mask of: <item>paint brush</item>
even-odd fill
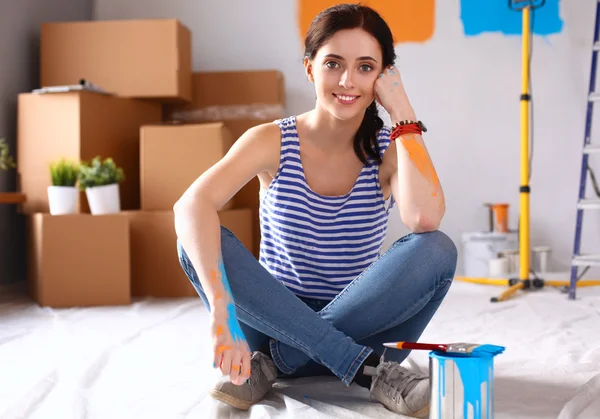
[[[429,350],[475,356],[488,355],[496,355],[502,353],[505,349],[504,347],[490,344],[482,344],[466,343],[460,342],[458,343],[442,344],[420,343],[414,342],[392,342],[382,344],[386,347],[397,349],[420,350]]]

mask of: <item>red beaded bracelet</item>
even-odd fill
[[[404,124],[397,124],[394,128],[390,136],[390,140],[393,141],[399,137],[403,135],[412,133],[421,135],[423,131],[418,123],[408,123]]]

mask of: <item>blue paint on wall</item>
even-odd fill
[[[522,29],[522,12],[509,9],[507,0],[461,0],[461,18],[463,25],[463,29],[466,36],[475,36],[488,32],[497,32],[507,35],[521,35]],[[547,35],[559,33],[563,30],[564,23],[560,16],[560,0],[546,0],[545,4],[541,7],[534,9],[533,16],[533,33],[539,35]]]

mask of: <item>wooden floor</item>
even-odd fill
[[[20,204],[26,201],[26,197],[25,194],[16,192],[0,192],[0,204]]]

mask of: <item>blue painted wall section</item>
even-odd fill
[[[474,36],[486,33],[501,33],[505,35],[520,35],[522,31],[522,12],[509,9],[507,0],[461,0],[460,15],[463,25],[464,34],[467,36]],[[539,35],[549,35],[559,33],[563,30],[564,23],[560,16],[560,0],[546,0],[544,6],[534,9],[533,33]]]

